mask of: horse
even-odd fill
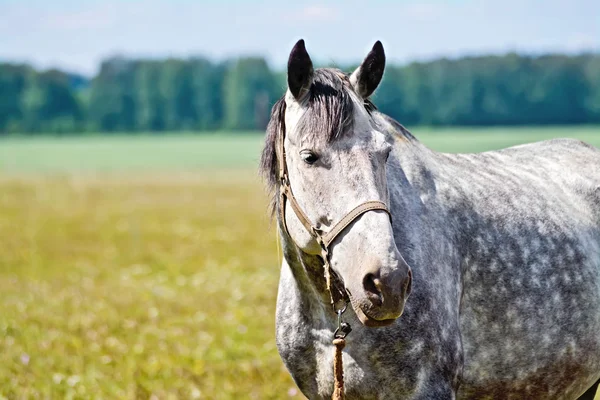
[[[556,139],[480,153],[450,154],[433,151],[419,142],[403,125],[377,110],[370,98],[382,79],[386,58],[381,42],[377,41],[360,66],[351,75],[332,68],[314,68],[303,39],[292,48],[287,65],[287,90],[272,108],[259,167],[270,191],[283,253],[276,307],[276,345],[281,358],[302,393],[310,399],[331,398],[334,388],[332,341],[346,302],[350,304],[344,315],[346,347],[342,350],[343,394],[348,399],[593,399],[600,380],[600,150],[574,139]]]

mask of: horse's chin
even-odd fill
[[[353,307],[354,310],[358,318],[363,325],[369,327],[383,327],[388,326],[394,323],[398,319],[396,318],[379,320],[371,317],[364,313],[360,307]]]

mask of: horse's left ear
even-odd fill
[[[383,46],[381,42],[377,41],[362,63],[352,74],[350,78],[350,81],[356,92],[364,99],[370,96],[378,86],[383,76],[385,65],[385,55]]]

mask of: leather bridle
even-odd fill
[[[321,257],[324,263],[324,272],[327,288],[329,292],[332,306],[334,311],[340,316],[345,309],[349,299],[343,284],[334,284],[335,290],[332,290],[332,277],[329,256],[330,247],[335,238],[341,234],[349,225],[363,214],[369,211],[376,210],[385,211],[391,219],[391,214],[386,204],[380,201],[368,201],[361,204],[350,211],[338,222],[330,229],[326,232],[312,224],[309,218],[303,211],[292,192],[288,176],[284,143],[285,139],[285,123],[282,122],[280,131],[277,140],[277,155],[279,167],[280,191],[280,195],[279,208],[281,221],[287,235],[291,238],[287,227],[285,215],[286,200],[288,200],[294,212],[307,231],[317,242],[321,248]],[[343,305],[339,306],[343,301]]]

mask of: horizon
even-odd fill
[[[258,5],[239,0],[220,3],[215,1],[165,0],[84,1],[58,0],[50,4],[37,0],[22,5],[15,0],[0,0],[0,38],[0,62],[26,63],[38,70],[57,69],[86,77],[96,76],[101,60],[119,56],[129,59],[157,59],[203,57],[215,62],[246,56],[264,57],[272,69],[284,69],[289,52],[297,39],[304,38],[312,58],[320,65],[348,65],[360,62],[377,39],[383,41],[389,64],[400,65],[444,59],[485,56],[499,56],[511,53],[535,57],[548,54],[575,55],[600,52],[600,25],[594,16],[600,15],[600,3],[589,0],[568,1],[510,0],[506,2],[461,0],[419,2],[412,0],[395,3],[384,1],[366,6],[356,1],[313,2],[303,5],[280,4],[272,0],[268,0]]]

